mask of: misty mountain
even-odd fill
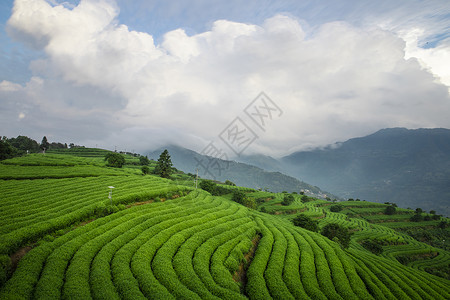
[[[176,146],[167,146],[148,153],[148,157],[157,161],[161,152],[165,149],[169,151],[174,167],[187,173],[195,174],[197,167],[200,178],[214,179],[220,181],[230,180],[238,185],[258,189],[266,189],[273,192],[280,192],[284,191],[293,192],[298,192],[305,190],[307,194],[322,197],[328,196],[332,198],[336,196],[328,194],[317,187],[310,185],[295,178],[284,174],[280,172],[272,172],[266,171],[258,167],[244,163],[234,161],[216,160],[188,149]],[[266,164],[274,163],[279,164],[275,159],[261,156],[262,161],[268,161]]]
[[[440,214],[450,215],[450,129],[424,129],[410,130],[403,128],[382,129],[368,136],[351,139],[337,146],[309,151],[302,151],[294,153],[281,159],[286,173],[323,188],[339,196],[357,198],[379,202],[394,202],[401,207],[420,208],[427,210],[435,210]]]

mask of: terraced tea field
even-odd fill
[[[25,179],[20,174],[30,172],[20,168],[36,167],[24,163],[27,159],[32,162],[35,157],[21,158],[21,166],[12,160],[3,166],[19,168],[11,175],[0,180],[1,195],[0,202],[0,252],[5,282],[0,289],[0,299],[248,299],[450,299],[450,281],[422,271],[428,266],[448,263],[448,252],[419,242],[406,235],[389,228],[339,213],[331,213],[324,199],[302,203],[298,194],[290,208],[277,212],[282,195],[259,192],[241,188],[249,197],[268,198],[263,204],[272,214],[260,212],[230,201],[228,196],[215,197],[204,191],[153,176],[139,176],[134,168],[119,170],[104,167],[96,157],[67,156],[60,161],[77,162],[60,171],[60,177]],[[293,226],[290,221],[293,211],[306,213],[319,220],[320,228],[333,221],[349,228],[354,232],[349,249],[342,249],[339,244],[317,233]],[[406,266],[397,261],[398,256],[413,250],[420,253],[431,250],[438,254],[427,263],[422,261]],[[386,245],[382,255],[374,255],[359,244],[361,239],[376,239],[385,241]],[[21,258],[14,273],[8,264],[9,258],[25,247],[30,251]],[[70,173],[83,165],[87,167],[87,176],[70,177]],[[52,166],[46,165],[45,158],[40,157],[43,174]],[[111,204],[107,196],[110,185],[115,186]]]

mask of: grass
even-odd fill
[[[80,148],[57,151],[44,155],[31,155],[6,161],[0,165],[0,186],[2,193],[0,204],[0,261],[3,281],[0,290],[0,299],[58,298],[107,299],[185,298],[260,299],[264,298],[295,299],[427,298],[450,299],[450,281],[443,275],[448,269],[449,251],[426,244],[388,226],[402,224],[403,228],[436,227],[436,222],[419,224],[408,220],[404,211],[389,217],[396,222],[388,222],[381,213],[386,205],[361,201],[341,202],[345,209],[340,213],[330,211],[330,202],[318,199],[303,203],[300,195],[294,194],[294,202],[287,206],[280,205],[284,195],[236,187],[260,203],[255,211],[231,201],[231,194],[215,197],[199,189],[194,190],[192,178],[180,172],[170,180],[141,175],[135,157],[128,157],[124,169],[107,168],[102,160],[105,150]],[[343,249],[336,243],[317,233],[293,226],[290,220],[299,213],[307,214],[319,222],[319,228],[329,223],[338,223],[353,231],[349,249]],[[368,239],[383,243],[383,253],[377,256],[361,246],[361,242]],[[29,250],[14,271],[9,264],[10,255],[25,246]],[[112,201],[107,198],[110,184],[114,186]],[[259,212],[263,207],[267,213]]]

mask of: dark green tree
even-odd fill
[[[155,172],[156,174],[163,178],[169,178],[172,173],[172,162],[169,153],[167,149],[166,149],[161,153],[156,165]]]
[[[148,157],[144,156],[140,156],[139,159],[141,165],[146,166],[150,164],[150,159],[149,161]]]
[[[330,206],[330,211],[333,212],[339,212],[343,210],[343,206],[339,204],[335,205]]]
[[[0,160],[2,160],[14,157],[17,153],[17,149],[11,145],[8,141],[6,137],[2,137],[4,138],[0,139]]]
[[[212,195],[214,195],[215,194],[217,185],[213,181],[209,180],[202,180],[199,185],[200,188],[208,192]]]
[[[389,215],[394,215],[396,212],[396,208],[394,206],[390,205],[386,207],[384,211],[384,214]]]
[[[282,202],[280,203],[284,206],[287,206],[293,203],[295,199],[294,199],[293,195],[289,194],[285,194]]]
[[[237,190],[233,192],[232,197],[232,201],[234,201],[241,204],[244,204],[245,200],[245,193],[242,191]]]
[[[141,167],[141,172],[142,170],[143,175],[146,175],[150,173],[149,167],[145,165]]]
[[[225,185],[236,186],[236,184],[229,180],[226,180],[225,183]]]
[[[40,147],[39,143],[32,139],[28,137],[24,136],[19,136],[16,138],[12,138],[8,140],[12,146],[16,148],[21,151],[26,152],[27,150],[31,152],[38,152]]]
[[[293,224],[296,226],[304,228],[311,231],[316,232],[319,230],[318,223],[318,222],[303,214],[298,214],[293,220]]]
[[[110,152],[105,155],[105,161],[107,161],[107,166],[113,167],[120,168],[125,164],[125,160],[124,156],[118,153],[114,152]]]
[[[410,221],[415,222],[419,222],[423,221],[424,217],[423,219],[423,216],[420,214],[417,213],[413,215],[410,219]]]
[[[322,228],[321,233],[321,234],[325,236],[331,240],[337,241],[341,244],[343,248],[348,248],[350,241],[350,239],[352,234],[347,228],[340,225],[336,223],[329,223]]]
[[[41,142],[40,147],[41,149],[45,151],[46,150],[48,150],[50,145],[46,137],[47,136],[44,136]]]
[[[367,239],[361,242],[361,244],[362,246],[373,253],[377,255],[381,254],[383,252],[383,248],[381,243],[375,240],[369,239]]]

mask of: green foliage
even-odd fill
[[[50,145],[46,137],[47,136],[44,136],[41,142],[40,147],[43,150],[48,150],[50,146]]]
[[[410,216],[410,221],[415,222],[420,222],[424,220],[424,217],[420,214],[416,214],[418,213],[414,214],[411,218]]]
[[[172,165],[173,165],[169,154],[167,149],[165,149],[160,155],[159,160],[158,158],[157,164],[155,168],[155,174],[156,174],[163,178],[169,178],[172,173]]]
[[[379,255],[383,252],[383,248],[381,243],[379,241],[371,239],[366,239],[361,242],[361,245],[368,250],[377,255]]]
[[[122,155],[118,153],[112,152],[105,154],[104,160],[107,161],[107,166],[119,168],[123,168],[122,167],[125,163],[125,157]]]
[[[148,166],[144,165],[141,167],[142,174],[145,175],[149,174],[150,172],[150,170]]]
[[[150,163],[150,161],[147,156],[140,156],[139,159],[139,163],[143,166],[148,166]]]
[[[306,214],[321,216],[321,226],[334,222],[346,228],[356,229],[354,241],[385,241],[385,254],[380,258],[361,250],[361,246],[354,243],[345,251],[333,242],[316,233],[293,226],[287,221],[292,215],[274,216],[250,210],[223,197],[215,197],[201,190],[187,189],[155,176],[140,176],[139,167],[127,169],[128,163],[123,170],[99,168],[111,172],[104,176],[85,178],[18,180],[0,180],[2,195],[0,218],[0,266],[8,266],[10,253],[32,241],[34,246],[22,260],[13,275],[0,289],[0,299],[177,299],[411,299],[449,299],[450,289],[446,279],[427,276],[415,268],[443,276],[449,269],[439,267],[448,263],[448,253],[437,249],[428,252],[430,248],[402,234],[396,246],[390,247],[390,239],[397,240],[400,236],[391,229],[355,218],[350,220],[342,213],[326,213],[325,202],[316,200],[288,208],[306,210]],[[217,189],[240,192],[239,202],[247,206],[255,205],[258,198],[268,199],[261,208],[279,207],[279,198],[272,199],[276,195],[217,184]],[[400,265],[394,259],[406,250],[419,251],[419,255],[431,253],[430,259],[419,261],[412,268]],[[66,160],[59,158],[61,164],[53,167],[42,167],[35,164],[32,168],[42,168],[44,173],[54,167],[69,172],[80,167],[73,158]],[[110,185],[115,186],[112,206],[106,196]],[[18,160],[6,167],[21,169],[30,167],[20,166],[26,160]],[[241,282],[235,271],[245,273],[246,283]],[[340,244],[344,238],[337,235],[331,239]],[[360,207],[375,208],[366,203],[359,202]],[[144,202],[139,205],[124,206],[134,202]],[[351,203],[345,203],[346,210],[351,210]],[[0,267],[0,281],[5,274]],[[48,156],[36,155],[36,159]]]
[[[338,204],[336,205],[334,205],[330,206],[330,211],[333,212],[339,212],[343,210],[343,206]]]
[[[9,143],[14,147],[23,153],[27,151],[31,152],[29,153],[37,152],[39,151],[40,145],[34,140],[28,137],[24,136],[19,136],[16,138],[12,138],[8,139]]]
[[[244,201],[246,197],[244,192],[242,191],[237,190],[233,192],[231,200],[240,204],[244,204]]]
[[[346,228],[339,224],[335,223],[329,223],[322,228],[321,233],[324,237],[325,236],[331,240],[335,238],[337,238],[342,247],[347,248],[349,247],[350,240],[352,233]]]
[[[236,184],[229,180],[226,180],[225,183],[225,185],[236,186]]]
[[[17,149],[12,146],[8,141],[6,137],[2,137],[4,138],[0,139],[0,160],[3,160],[11,158],[17,155]]]
[[[306,215],[304,214],[299,214],[292,221],[295,226],[301,227],[311,231],[316,232],[319,230],[318,223],[316,220],[314,220]]]
[[[215,183],[211,180],[202,180],[199,185],[200,188],[208,192],[213,195],[214,195],[216,190],[217,184]]]
[[[284,197],[282,202],[280,203],[284,206],[287,206],[293,203],[295,199],[294,199],[293,195],[289,194],[284,194]]]
[[[301,197],[301,201],[304,203],[306,203],[314,200],[313,198],[306,196],[308,195],[304,195]]]
[[[396,212],[396,208],[392,205],[390,205],[386,207],[384,211],[384,214],[389,215],[394,215]]]

